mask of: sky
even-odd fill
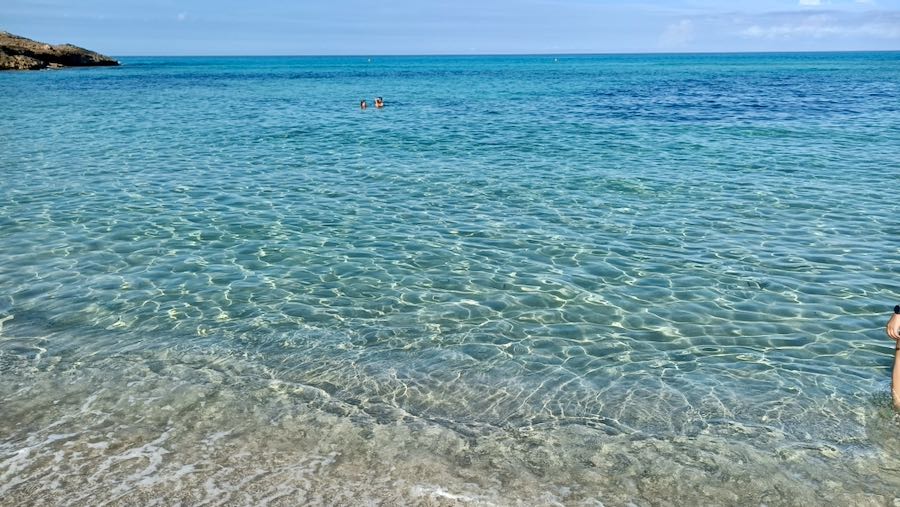
[[[1,0],[0,5],[0,29],[53,44],[67,42],[115,56],[144,55],[286,55],[487,54],[790,51],[900,50],[900,0],[637,0],[382,0],[378,2],[355,0]]]

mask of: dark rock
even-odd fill
[[[34,70],[38,69],[83,66],[117,66],[119,62],[111,58],[70,44],[52,45],[39,42],[5,32],[0,31],[0,70]]]

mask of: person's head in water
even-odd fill
[[[366,109],[367,107],[367,103],[364,99],[360,101],[360,108],[362,109]]]
[[[382,97],[376,97],[375,102],[375,107],[378,108],[382,108],[384,105]]]

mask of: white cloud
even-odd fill
[[[686,46],[694,39],[694,23],[688,19],[684,19],[669,25],[660,36],[659,41],[661,47],[668,48],[681,48]]]
[[[885,39],[900,39],[900,16],[895,13],[881,13],[877,15],[850,16],[835,11],[828,11],[800,16],[785,16],[780,20],[772,20],[768,23],[757,22],[740,30],[742,36],[750,38],[773,39],[811,38],[816,39],[831,37],[859,37]]]
[[[799,0],[799,5],[804,6],[819,6],[822,4],[821,0]]]

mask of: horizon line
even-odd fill
[[[619,56],[642,55],[717,55],[766,54],[812,54],[857,53],[900,53],[899,49],[859,49],[837,50],[785,50],[781,51],[759,50],[724,51],[634,51],[612,52],[543,52],[519,53],[515,52],[479,53],[330,53],[297,53],[293,54],[285,53],[270,54],[262,53],[223,53],[163,54],[110,54],[114,57],[239,57],[340,57],[363,58],[386,57],[477,57],[500,56]]]

